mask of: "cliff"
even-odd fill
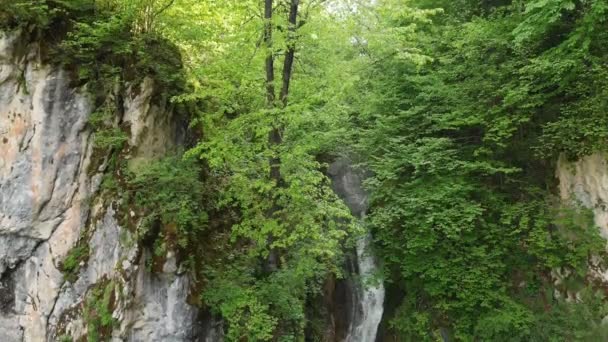
[[[596,153],[572,162],[568,161],[564,158],[560,158],[556,171],[556,175],[559,180],[559,192],[563,201],[567,203],[575,202],[576,205],[580,205],[592,211],[595,224],[600,229],[600,233],[602,237],[608,240],[608,160],[606,154]],[[592,275],[604,284],[608,283],[608,271],[600,269],[602,267],[592,267]],[[596,258],[591,262],[597,264],[591,266],[599,266],[600,259]]]
[[[2,341],[54,341],[70,336],[75,340],[103,336],[115,340],[138,341],[186,341],[195,338],[197,310],[188,304],[189,280],[170,253],[161,271],[153,273],[147,271],[146,263],[151,254],[122,222],[116,199],[100,197],[100,184],[108,166],[108,154],[97,153],[94,144],[94,134],[87,122],[94,108],[85,88],[73,88],[67,71],[40,63],[36,44],[25,44],[18,33],[0,38],[0,333]],[[124,114],[120,119],[130,138],[121,158],[145,160],[163,155],[175,145],[183,134],[165,99],[153,96],[155,83],[147,77],[142,84],[132,84],[124,86]],[[66,262],[71,262],[71,275],[66,274]]]

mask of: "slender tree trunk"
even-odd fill
[[[290,1],[288,36],[282,75],[282,82],[279,101],[281,102],[276,101],[275,88],[274,62],[272,37],[273,31],[272,19],[273,13],[273,0],[265,0],[265,6],[264,17],[265,21],[264,30],[264,40],[267,50],[267,54],[265,62],[266,76],[266,92],[268,108],[273,111],[278,110],[283,110],[287,107],[290,83],[295,55],[297,20],[299,0],[285,0]],[[283,125],[279,122],[273,122],[273,126],[268,136],[268,145],[273,154],[269,159],[270,173],[269,175],[277,190],[278,189],[286,186],[281,174],[281,160],[277,149],[282,143]],[[265,265],[265,272],[272,273],[279,269],[280,265],[279,251],[275,248],[270,247],[269,255]],[[272,220],[281,208],[276,199],[275,194],[270,194],[272,203],[271,207],[268,213],[268,218]],[[278,341],[283,332],[288,331],[289,327],[281,323],[274,332],[273,341]],[[267,239],[269,246],[272,246],[274,238],[271,233]]]
[[[273,44],[272,40],[273,28],[272,24],[273,8],[273,0],[265,0],[264,17],[264,41],[267,51],[265,62],[266,78],[266,88],[267,104],[269,108],[273,108],[275,100],[274,75],[274,67]]]
[[[266,97],[267,105],[270,110],[274,110],[276,97],[274,83],[274,63],[273,44],[272,40],[273,30],[272,20],[273,14],[273,0],[265,0],[264,15],[264,42],[267,50],[267,54],[265,60],[266,82]],[[272,156],[269,160],[270,168],[270,179],[278,185],[281,179],[280,170],[280,159]],[[265,267],[267,272],[274,272],[278,267],[278,254],[276,249],[271,248],[269,254]],[[268,141],[270,147],[277,145],[281,143],[280,134],[274,126],[269,134]],[[278,208],[274,199],[272,199],[272,206],[268,213],[268,218],[272,218]],[[267,239],[268,244],[272,245],[274,237],[270,234]]]
[[[292,75],[293,64],[295,56],[295,39],[299,0],[290,0],[288,39],[288,44],[285,56],[282,79],[282,85],[280,95],[281,109],[284,109],[288,103],[289,88]],[[265,6],[264,17],[265,21],[264,30],[264,41],[268,51],[265,62],[266,74],[266,88],[267,104],[270,109],[277,109],[274,81],[274,62],[272,37],[273,29],[272,23],[273,7],[273,0],[265,0]],[[274,182],[276,187],[280,187],[284,186],[280,170],[281,162],[279,155],[274,155],[269,159],[270,173],[270,179]],[[273,125],[268,137],[268,143],[270,148],[279,146],[282,142],[282,135],[283,129],[281,123],[277,123]],[[267,272],[275,271],[279,266],[279,258],[277,249],[271,248],[267,262]],[[273,203],[268,215],[271,219],[280,208],[273,198]],[[269,236],[268,241],[270,245],[273,241],[273,237]]]
[[[289,22],[287,42],[287,50],[285,55],[282,78],[282,85],[280,95],[281,106],[283,110],[288,105],[288,99],[296,48],[296,34],[299,0],[290,0],[290,8],[288,22]],[[277,157],[271,160],[271,179],[275,181],[278,186],[281,186],[282,181],[280,171],[281,159]],[[282,135],[283,129],[281,125],[277,123],[273,128],[269,135],[269,142],[270,146],[282,144]],[[274,87],[272,87],[272,98],[274,101]],[[268,74],[268,60],[267,62],[267,76]],[[274,72],[271,73],[274,80]]]
[[[287,44],[287,50],[284,62],[281,93],[280,97],[283,107],[287,107],[290,84],[291,80],[296,48],[296,37],[297,19],[299,3],[299,0],[291,0],[288,23],[289,21]]]
[[[272,36],[273,27],[272,26],[272,22],[273,0],[265,0],[265,39],[268,52],[266,59],[266,83],[267,101],[269,109],[275,109],[276,105],[275,101],[276,99],[274,83],[274,62]],[[274,181],[276,186],[281,186],[280,162],[280,158],[276,157],[272,157],[270,160],[270,177],[272,181]],[[276,146],[282,144],[281,130],[279,126],[275,124],[269,134],[268,141],[270,147]],[[276,212],[279,208],[273,208],[272,213]]]

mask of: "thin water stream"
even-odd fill
[[[384,307],[385,290],[382,283],[373,283],[368,284],[367,280],[375,274],[377,270],[377,263],[370,249],[371,241],[371,234],[367,234],[358,241],[356,249],[357,262],[359,271],[359,275],[362,280],[362,284],[357,291],[357,298],[358,302],[355,307],[360,311],[355,317],[347,338],[347,342],[375,342],[377,331],[382,318]]]
[[[355,261],[358,271],[355,278],[362,280],[353,285],[354,293],[351,299],[353,301],[350,324],[345,342],[375,342],[378,328],[381,321],[384,309],[385,288],[381,282],[368,282],[377,273],[378,265],[371,249],[372,235],[368,231],[357,243]],[[329,170],[333,183],[334,190],[344,201],[354,216],[360,219],[365,227],[365,214],[368,204],[368,196],[363,187],[364,174],[353,168],[347,159],[339,159],[331,165]]]

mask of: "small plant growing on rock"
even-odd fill
[[[84,316],[87,326],[87,338],[89,342],[96,342],[104,340],[111,335],[112,329],[117,322],[112,315],[116,304],[116,298],[115,283],[112,281],[106,281],[96,285],[90,291],[85,302],[84,312]]]
[[[58,341],[61,342],[73,342],[73,338],[71,336],[67,335],[63,335],[59,337]]]
[[[61,264],[60,269],[64,274],[66,280],[73,283],[77,278],[78,272],[80,268],[80,264],[88,259],[89,253],[89,246],[85,244],[74,247],[72,250],[71,250]]]

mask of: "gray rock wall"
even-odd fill
[[[600,229],[600,233],[604,238],[608,240],[608,154],[596,153],[592,155],[584,157],[575,162],[569,162],[562,158],[559,160],[556,172],[556,175],[559,180],[560,193],[562,200],[566,202],[573,201],[593,211],[595,223]],[[603,270],[598,267],[591,267],[591,275],[605,283],[608,283],[608,270]],[[592,264],[598,264],[599,260],[592,260]]]
[[[586,207],[593,210],[596,224],[601,229],[601,233],[604,238],[608,239],[608,155],[597,153],[592,155],[584,157],[576,162],[568,162],[563,159],[560,159],[556,173],[560,183],[560,193],[563,200],[576,200]]]
[[[38,62],[36,46],[26,46],[18,33],[0,37],[0,342],[27,341],[33,342],[54,341],[65,335],[78,339],[87,335],[87,326],[83,311],[85,300],[95,286],[102,283],[114,283],[116,302],[113,306],[113,316],[118,322],[111,333],[113,341],[189,341],[195,338],[197,310],[186,303],[189,292],[189,278],[180,272],[174,257],[168,256],[163,272],[150,274],[144,266],[149,253],[134,241],[130,232],[119,224],[117,212],[97,195],[104,168],[90,171],[91,165],[104,165],[93,160],[93,140],[93,136],[86,124],[92,107],[84,90],[70,88],[69,77],[65,72]],[[168,151],[176,139],[176,127],[165,105],[152,103],[154,83],[148,79],[134,91],[126,90],[124,121],[131,127],[129,159],[141,160],[159,156]],[[80,240],[90,247],[89,258],[82,263],[75,282],[67,281],[60,269],[61,263]]]

